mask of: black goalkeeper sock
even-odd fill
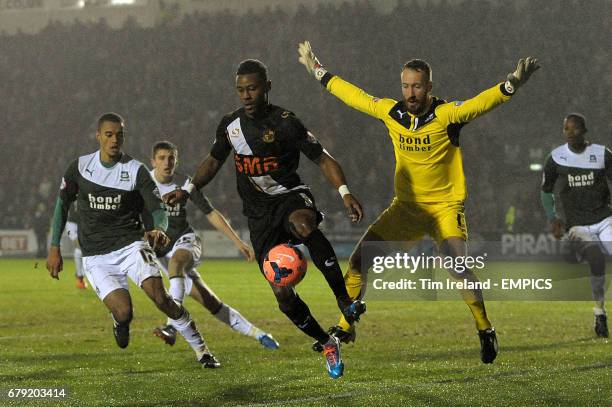
[[[316,229],[303,241],[310,253],[313,262],[317,268],[321,271],[334,294],[340,306],[344,307],[350,304],[351,301],[346,288],[344,279],[332,245],[320,230]]]

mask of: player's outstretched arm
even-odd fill
[[[524,85],[532,74],[540,67],[536,58],[529,57],[519,60],[516,70],[508,75],[505,83],[498,84],[465,101],[450,103],[445,103],[436,109],[436,114],[441,122],[460,124],[468,123],[480,116],[490,111],[501,104],[508,101],[520,86]]]
[[[518,61],[515,71],[507,75],[507,81],[505,85],[507,91],[511,94],[517,91],[516,90],[527,82],[532,74],[540,68],[537,58],[531,57],[527,57]]]
[[[309,40],[298,45],[299,61],[306,68],[307,72],[320,82],[328,91],[349,106],[378,119],[383,119],[396,102],[390,99],[381,99],[368,94],[367,92],[337,76],[330,74],[322,65],[312,50]]]
[[[208,220],[213,227],[217,230],[221,232],[231,240],[233,241],[236,246],[248,261],[253,261],[255,258],[254,252],[252,247],[243,241],[222,214],[218,210],[214,209],[213,211],[206,215]]]
[[[346,179],[342,169],[338,162],[324,150],[317,162],[321,170],[332,185],[337,188],[343,200],[343,203],[347,211],[348,216],[352,222],[359,222],[363,216],[363,210],[360,203],[357,200],[350,192],[346,184]]]
[[[162,198],[164,202],[170,205],[174,205],[178,203],[184,204],[194,190],[198,190],[208,184],[215,176],[221,167],[223,163],[222,161],[218,160],[209,154],[203,161],[198,168],[189,185],[184,189],[177,189],[163,196]]]

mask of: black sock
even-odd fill
[[[333,248],[328,240],[318,228],[303,241],[310,253],[313,262],[317,268],[321,271],[334,294],[340,306],[346,306],[351,303],[350,298],[346,289],[345,282]]]
[[[310,312],[308,307],[300,297],[296,295],[287,303],[279,304],[279,307],[284,314],[303,332],[307,335],[315,339],[321,343],[326,343],[330,336],[325,332]]]

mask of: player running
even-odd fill
[[[401,241],[413,245],[427,233],[434,239],[445,256],[459,257],[467,255],[467,229],[464,213],[466,190],[459,139],[460,131],[464,125],[509,99],[539,66],[536,59],[520,60],[515,71],[507,76],[507,82],[497,84],[469,100],[449,103],[432,95],[432,72],[428,63],[417,58],[404,64],[401,73],[402,101],[374,97],[339,77],[326,71],[313,53],[309,41],[299,44],[299,60],[314,77],[332,94],[351,107],[383,121],[387,128],[394,147],[396,161],[395,180],[395,196],[391,204],[365,232],[351,255],[345,280],[351,299],[363,298],[368,269],[362,269],[362,246],[367,241]],[[496,357],[498,348],[496,334],[487,316],[481,289],[461,291],[464,300],[474,316],[481,344],[481,361],[491,364]],[[342,317],[334,333],[345,342],[355,341],[355,329],[351,322]],[[453,277],[476,282],[478,278],[470,271],[448,270]],[[373,264],[370,258],[363,258],[364,264]]]
[[[200,262],[202,251],[201,241],[188,222],[187,217],[186,205],[177,204],[173,206],[167,205],[168,226],[166,233],[170,240],[168,246],[155,251],[170,282],[169,293],[176,302],[182,304],[185,296],[188,295],[205,307],[210,313],[239,333],[255,338],[267,349],[278,349],[279,345],[271,335],[261,330],[246,319],[236,310],[221,301],[202,279],[196,268]],[[150,173],[161,195],[186,186],[192,181],[186,176],[175,172],[178,162],[178,148],[170,141],[159,141],[153,145],[151,163],[153,169]],[[253,249],[241,239],[220,212],[213,208],[208,198],[199,191],[194,191],[190,196],[190,200],[205,214],[209,222],[219,231],[226,235],[250,262],[254,259]],[[172,320],[168,319],[166,326],[156,328],[153,333],[169,345],[174,345],[176,338],[176,329],[172,324]]]
[[[74,246],[73,256],[75,265],[76,288],[81,289],[86,289],[88,285],[83,272],[82,253],[78,240],[78,214],[76,210],[76,203],[69,212],[67,222],[65,228],[67,236],[70,239]]]
[[[606,260],[603,252],[612,255],[612,209],[610,205],[610,193],[607,180],[612,180],[612,152],[603,145],[593,144],[584,139],[587,132],[585,117],[579,114],[574,113],[565,117],[563,124],[563,134],[567,142],[553,150],[546,160],[543,172],[543,180],[540,197],[554,236],[558,239],[564,238],[570,242],[577,261],[585,261],[589,264],[592,293],[595,302],[594,313],[595,317],[594,328],[596,335],[605,339],[609,336],[604,300],[605,292],[605,274]],[[560,184],[559,194],[565,216],[565,224],[557,215],[555,208],[554,186]]]
[[[98,119],[96,138],[99,143],[99,151],[75,159],[68,167],[62,180],[53,218],[52,241],[47,261],[47,267],[52,278],[58,279],[63,266],[60,248],[60,238],[65,226],[71,204],[77,199],[79,215],[79,240],[83,254],[83,264],[86,276],[96,293],[110,311],[114,326],[113,331],[117,345],[125,349],[129,343],[129,327],[133,313],[131,298],[128,289],[127,276],[154,301],[155,305],[171,319],[173,324],[189,343],[203,367],[211,368],[218,367],[219,363],[209,350],[186,309],[173,301],[165,291],[155,254],[147,241],[143,241],[143,227],[139,217],[142,201],[154,219],[154,230],[145,233],[148,240],[155,247],[163,246],[169,241],[164,232],[169,223],[155,184],[145,166],[121,151],[125,136],[123,119],[115,113],[106,113]]]
[[[236,89],[243,106],[224,117],[218,127],[215,142],[210,153],[201,164],[186,191],[178,189],[164,197],[167,203],[184,202],[189,194],[209,183],[217,173],[228,156],[233,152],[238,191],[243,203],[243,214],[247,216],[251,239],[259,266],[263,271],[263,260],[270,249],[278,244],[292,241],[304,243],[308,249],[315,265],[323,274],[334,294],[341,311],[350,322],[356,321],[365,310],[365,304],[359,300],[353,301],[349,298],[335,253],[330,243],[317,226],[322,218],[315,205],[314,199],[307,185],[302,183],[297,172],[301,152],[318,165],[331,184],[337,188],[352,221],[359,221],[362,216],[362,207],[350,193],[341,167],[323,148],[315,137],[293,113],[268,102],[268,94],[271,88],[271,82],[267,76],[267,67],[259,60],[244,60],[239,66],[236,75]],[[307,305],[297,294],[293,287],[275,287],[271,285],[281,311],[304,333],[314,338],[323,345],[329,375],[333,378],[342,377],[344,365],[341,358],[338,339],[324,331],[312,315]]]

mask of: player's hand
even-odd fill
[[[59,281],[59,273],[63,268],[63,259],[61,254],[60,247],[55,246],[51,246],[48,255],[46,263],[46,267],[50,274],[51,278],[58,279]]]
[[[537,59],[532,57],[527,57],[527,58],[519,60],[516,69],[513,73],[508,74],[507,81],[511,83],[515,90],[526,83],[531,75],[540,68],[540,66]]]
[[[161,249],[165,247],[169,244],[170,240],[168,236],[163,231],[158,229],[156,229],[149,231],[145,232],[145,237],[150,246],[155,250]]]
[[[304,41],[303,43],[299,43],[298,48],[299,57],[298,61],[304,65],[309,74],[313,75],[316,79],[320,81],[323,76],[327,71],[323,68],[317,57],[314,54],[311,47],[309,41]]]
[[[166,194],[162,198],[163,202],[171,206],[173,206],[178,203],[182,204],[186,203],[189,196],[189,192],[179,188]]]
[[[238,248],[243,255],[246,259],[248,261],[252,261],[256,258],[255,257],[254,251],[252,247],[243,241],[241,240],[237,245]]]
[[[556,239],[560,239],[564,235],[565,227],[563,223],[560,219],[554,218],[550,223],[551,231],[553,235]]]
[[[347,211],[348,216],[350,220],[354,223],[361,221],[363,214],[363,210],[361,205],[353,195],[349,193],[349,194],[344,195],[343,200],[344,205]]]

